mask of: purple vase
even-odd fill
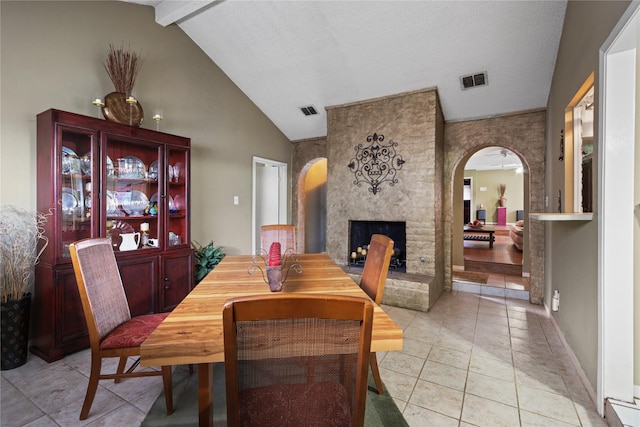
[[[282,290],[282,270],[281,266],[266,266],[267,273],[267,277],[269,286],[272,292],[278,292]]]

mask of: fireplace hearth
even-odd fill
[[[363,250],[366,251],[369,243],[373,234],[381,234],[391,238],[394,242],[394,251],[390,263],[390,271],[406,272],[406,223],[397,221],[374,221],[352,220],[349,223],[349,250],[347,254],[349,261],[349,266],[354,267],[363,267],[366,259],[366,255],[362,255]]]

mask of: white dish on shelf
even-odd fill
[[[91,176],[91,154],[92,153],[88,152],[81,157],[80,158],[81,169],[83,174],[86,175]]]
[[[76,208],[79,203],[77,198],[73,189],[66,187],[62,187],[62,207],[63,211],[70,211]]]
[[[86,175],[91,176],[91,153],[87,151],[80,159],[81,169],[83,174]],[[114,166],[112,161],[108,155],[107,158],[107,177],[114,177]]]
[[[149,199],[147,197],[142,191],[133,190],[132,191],[124,193],[121,198],[120,201],[122,207],[127,214],[139,216],[144,214],[144,211],[147,207],[149,203]]]
[[[71,174],[77,174],[81,173],[81,166],[80,159],[76,153],[72,150],[67,147],[63,146],[62,149],[62,173],[66,175]]]
[[[158,161],[156,160],[150,164],[148,171],[148,178],[152,180],[158,180],[159,176]]]
[[[126,156],[126,157],[118,159],[118,177],[128,179],[145,179],[146,169],[144,162],[138,158],[134,156]]]
[[[115,192],[107,190],[107,215],[110,216],[119,216],[118,203],[117,197]]]

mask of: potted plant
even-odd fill
[[[31,212],[8,205],[2,205],[0,209],[0,268],[1,354],[1,370],[12,369],[22,365],[26,362],[27,355],[31,291],[34,279],[34,269],[42,253],[48,244],[48,240],[44,233],[44,224],[47,220],[47,215],[36,212]]]
[[[192,241],[192,246],[195,252],[195,267],[194,278],[196,286],[226,255],[223,251],[223,247],[215,248],[213,241],[204,247],[196,241]]]

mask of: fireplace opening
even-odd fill
[[[406,222],[382,221],[369,221],[351,220],[349,223],[349,248],[348,257],[350,266],[363,268],[366,257],[366,253],[372,234],[381,234],[391,238],[394,242],[394,251],[390,263],[390,271],[406,272]]]

